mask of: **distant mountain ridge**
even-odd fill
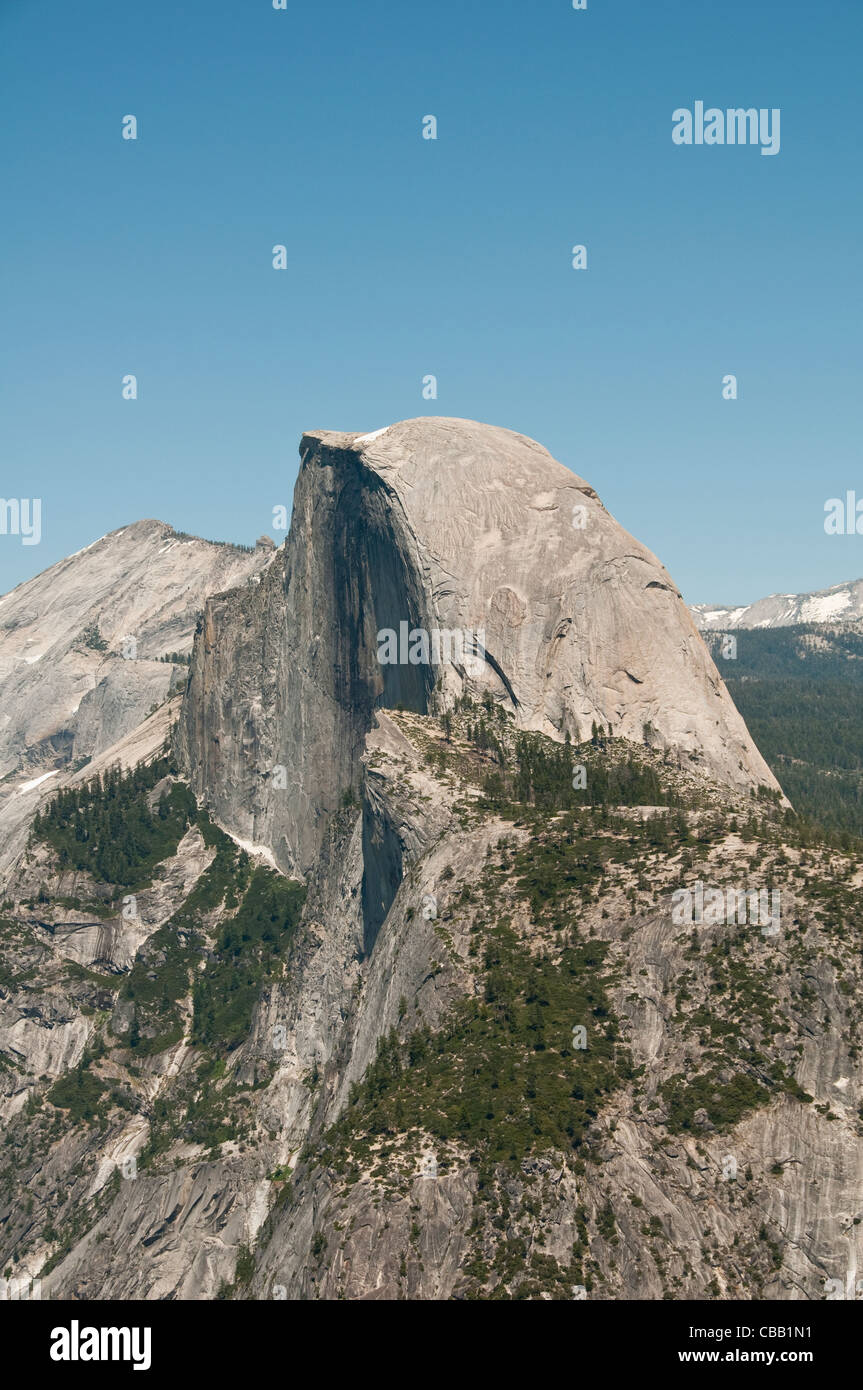
[[[261,572],[271,556],[264,548],[252,550],[188,536],[155,519],[146,519],[111,532],[0,597],[0,777],[23,769],[47,770],[66,746],[69,757],[91,756],[139,724],[149,707],[167,697],[172,670],[163,658],[190,653],[196,624],[208,596],[222,589],[233,588]],[[94,702],[105,706],[105,691],[96,699],[100,686],[120,693],[94,722]]]
[[[145,519],[112,531],[0,597],[0,864],[15,851],[36,803],[59,785],[64,775],[127,738],[184,683],[195,630],[206,601],[212,594],[256,579],[272,559],[273,551],[202,540],[179,532],[160,520]]]
[[[721,630],[737,628],[775,628],[805,623],[844,622],[863,617],[863,579],[841,583],[820,591],[798,594],[774,594],[744,606],[723,606],[712,604],[696,604],[689,606],[696,624],[702,630]]]

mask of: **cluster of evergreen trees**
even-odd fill
[[[623,741],[613,739],[612,730],[593,723],[590,744],[573,746],[568,735],[562,746],[539,735],[518,732],[512,744],[510,720],[504,707],[487,694],[479,704],[466,694],[455,701],[455,715],[467,714],[463,731],[476,750],[487,755],[498,767],[486,776],[483,787],[487,805],[496,811],[513,804],[529,805],[543,811],[559,811],[582,805],[681,805],[679,797],[663,787],[657,772]],[[446,712],[440,720],[446,740],[452,739],[453,717]],[[590,749],[610,754],[602,759],[591,755]],[[574,775],[581,764],[585,774]]]
[[[488,803],[499,808],[509,803],[521,803],[545,811],[558,811],[581,805],[678,805],[679,801],[672,792],[664,788],[655,770],[623,745],[616,746],[614,755],[580,763],[578,752],[568,740],[562,745],[528,734],[516,736],[513,758],[509,758],[500,741],[482,719],[467,731],[477,749],[490,751],[500,765],[500,771],[492,771],[485,780],[484,791]],[[594,747],[606,748],[605,736],[597,731],[592,742]],[[584,768],[583,773],[575,773],[579,766]]]
[[[828,829],[863,837],[863,632],[855,624],[825,628],[806,625],[737,634],[737,658],[733,661],[716,658],[729,689],[755,741],[795,808]],[[710,645],[717,656],[717,635],[712,635]]]
[[[98,624],[92,623],[84,630],[79,639],[84,646],[92,650],[101,651],[105,651],[109,648],[107,642],[101,635]]]
[[[459,1139],[477,1148],[472,1161],[518,1166],[527,1153],[552,1147],[571,1152],[580,1149],[603,1098],[632,1075],[632,1058],[620,1039],[603,978],[607,946],[593,942],[564,947],[559,959],[525,950],[508,927],[494,928],[482,956],[485,976],[483,997],[461,1001],[443,1029],[419,1028],[402,1045],[394,1028],[380,1038],[376,1058],[350,1092],[348,1108],[327,1136],[327,1157],[338,1169],[344,1164],[346,1150],[367,1158],[369,1142],[385,1136],[396,1137],[415,1127],[442,1141]],[[590,1029],[590,1045],[573,1061],[573,1023],[582,1020]]]
[[[736,631],[736,654],[734,658],[723,658],[721,654],[722,634],[715,631],[703,634],[714,658],[725,677],[741,678],[750,675],[760,679],[808,679],[821,681],[834,679],[859,684],[861,680],[860,666],[863,661],[863,623],[842,624],[802,624],[770,629]]]
[[[164,756],[147,766],[143,765],[125,773],[116,767],[78,787],[64,788],[34,820],[31,838],[49,843],[56,851],[61,868],[72,868],[89,872],[98,881],[114,885],[119,889],[131,889],[144,883],[155,865],[172,853],[196,813],[195,799],[187,786],[176,783],[163,793],[152,811],[149,806],[148,794],[174,770],[170,759]]]
[[[214,956],[208,963],[206,971],[195,980],[193,1038],[196,1043],[232,1050],[246,1040],[262,985],[280,970],[289,944],[300,918],[306,891],[301,884],[283,878],[274,871],[258,866],[253,872],[236,914],[224,921],[218,933]]]

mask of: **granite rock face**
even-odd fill
[[[196,645],[178,747],[197,792],[205,797],[222,825],[250,843],[269,848],[285,871],[307,873],[320,845],[327,817],[357,781],[362,744],[376,706],[424,711],[450,707],[459,694],[488,692],[512,711],[520,727],[576,742],[589,736],[594,722],[631,741],[669,749],[710,778],[738,788],[777,785],[744,726],[673,582],[655,557],[614,522],[589,484],[553,459],[541,445],[514,432],[465,420],[421,417],[366,435],[313,432],[305,434],[290,535],[257,587],[211,600]]]
[[[605,1104],[591,1131],[591,1162],[550,1150],[527,1159],[490,1195],[480,1190],[477,1154],[452,1131],[446,1143],[414,1129],[402,1144],[374,1119],[354,1152],[351,1127],[321,1156],[319,1139],[348,1108],[351,1090],[367,1073],[382,1039],[397,1035],[406,1046],[419,1025],[445,1035],[462,1002],[490,996],[476,943],[478,922],[505,920],[533,952],[560,954],[559,937],[520,893],[509,855],[530,840],[528,830],[488,814],[465,816],[460,779],[430,768],[424,736],[438,721],[380,713],[367,741],[363,816],[392,837],[396,861],[384,922],[350,992],[342,986],[342,1032],[316,1054],[322,1080],[306,1125],[304,1150],[294,1138],[292,1202],[271,1195],[273,1215],[258,1244],[256,1269],[248,1295],[257,1298],[381,1300],[483,1297],[479,1289],[508,1241],[525,1265],[570,1270],[574,1245],[590,1247],[588,1264],[538,1297],[584,1297],[604,1299],[721,1298],[811,1299],[854,1296],[863,1252],[863,1146],[857,1109],[863,1080],[850,1001],[860,983],[853,957],[860,918],[846,918],[839,962],[835,921],[827,931],[814,910],[810,882],[793,884],[778,864],[805,860],[797,848],[759,847],[764,870],[775,854],[782,887],[782,928],[776,937],[720,923],[704,927],[694,947],[692,928],[675,921],[671,902],[681,869],[673,854],[653,857],[651,889],[633,901],[630,876],[609,867],[596,898],[575,910],[578,937],[608,942],[613,1006],[636,1065],[635,1080]],[[733,1123],[714,1126],[702,1110],[684,1130],[674,1123],[667,1088],[691,1078],[769,1077],[771,1065],[785,1067],[795,1080]],[[736,834],[722,834],[691,866],[691,875],[718,884],[746,882],[748,850]],[[810,878],[861,873],[826,856]],[[715,786],[709,811],[692,817],[692,828],[729,808]],[[758,1054],[768,1017],[781,1061]],[[740,1037],[720,1060],[713,1044],[723,1030]],[[500,859],[502,893],[491,894],[488,869]],[[406,1110],[416,1101],[419,1081],[403,1076]],[[681,795],[698,784],[688,772],[674,775]],[[735,984],[717,974],[715,960],[728,961]],[[423,1166],[429,1155],[441,1161],[431,1178]],[[737,1071],[738,1048],[755,1060]],[[731,810],[740,815],[746,795],[734,798]],[[290,1027],[301,1029],[301,1004]]]
[[[254,581],[272,556],[263,546],[254,550],[182,536],[160,521],[144,520],[111,533],[0,598],[0,868],[10,863],[19,849],[29,821],[41,801],[84,764],[127,740],[184,685],[194,632],[206,598],[216,591]]]
[[[0,806],[0,1109],[8,1135],[0,1164],[0,1258],[54,1299],[802,1298],[855,1297],[863,1253],[860,858],[796,829],[761,787],[776,789],[668,575],[606,512],[590,487],[522,436],[465,421],[424,419],[365,436],[308,433],[287,545],[235,558],[240,583],[201,602],[189,683],[140,722],[142,696],[123,663],[89,676],[70,736],[91,763],[52,765],[47,782],[42,720],[29,775]],[[181,767],[163,775],[193,785],[184,831],[137,891],[136,916],[122,914],[122,889],[69,864],[50,839],[27,841],[27,823],[51,786],[81,786],[106,767],[154,762],[171,737]],[[744,919],[682,923],[673,905],[691,883],[782,891],[781,932],[768,934]],[[440,663],[381,662],[382,632],[398,643],[406,632],[464,634],[465,643]],[[194,619],[185,607],[185,648],[171,632],[172,570],[141,659],[187,648]],[[606,795],[595,805],[572,802],[563,748],[567,734]],[[307,896],[292,929],[260,910],[285,890],[284,873],[303,878]],[[98,630],[113,643],[128,622],[106,631],[114,602],[106,587]],[[235,982],[243,1026],[221,1012]],[[34,655],[54,619],[30,630]]]
[[[146,520],[111,533],[0,597],[0,778],[20,771],[36,772],[96,754],[138,726],[151,707],[168,697],[175,669],[159,658],[189,652],[198,615],[210,593],[236,586],[261,570],[270,556],[263,550],[252,551],[182,536],[160,521]]]

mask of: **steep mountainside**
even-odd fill
[[[376,704],[424,711],[444,707],[461,693],[488,691],[511,710],[519,727],[580,741],[597,723],[641,744],[646,728],[654,747],[675,749],[688,763],[736,786],[777,785],[753,744],[670,577],[655,558],[613,520],[590,487],[525,436],[468,421],[424,418],[366,435],[306,433],[289,538],[255,591],[218,597],[207,606],[202,640],[196,646],[178,746],[182,763],[221,824],[246,841],[268,848],[286,871],[306,873],[320,849],[329,816],[358,779],[363,743]],[[462,650],[439,664],[380,660],[381,632],[409,633],[454,634]],[[472,651],[481,633],[483,657]]]
[[[172,671],[162,658],[190,653],[196,621],[207,597],[221,589],[234,587],[261,570],[270,554],[178,535],[162,522],[142,521],[107,535],[0,598],[0,775],[58,765],[58,760],[89,757],[130,731],[169,690]]]
[[[256,579],[272,555],[263,547],[253,550],[180,535],[160,521],[147,520],[113,532],[0,597],[0,866],[20,847],[20,834],[37,805],[65,776],[127,737],[174,690],[184,687],[195,628],[206,599],[215,592]]]
[[[254,583],[211,598],[196,634],[189,686],[86,767],[60,774],[0,882],[0,1264],[9,1279],[41,1279],[42,1297],[182,1299],[814,1299],[855,1296],[863,1254],[863,1088],[860,1027],[863,868],[858,840],[831,841],[788,808],[664,569],[613,521],[591,490],[529,439],[469,422],[425,419],[366,436],[306,434],[290,538]],[[442,631],[471,638],[437,663],[409,660]]]
[[[323,853],[303,889],[247,856],[208,820],[166,762],[59,803],[36,827],[33,847],[6,892],[0,1030],[6,1137],[0,1174],[0,1254],[17,1278],[41,1277],[44,1297],[183,1298],[823,1298],[830,1287],[854,1291],[861,1256],[860,861],[778,820],[774,803],[730,796],[617,739],[568,748],[517,729],[501,707],[468,701],[451,718],[381,712],[367,746],[362,802],[333,816]],[[698,884],[781,893],[772,915],[681,921],[674,894]],[[371,942],[367,902],[395,889]],[[573,760],[586,770],[586,790],[572,789]]]

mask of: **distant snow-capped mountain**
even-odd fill
[[[851,621],[863,617],[863,579],[838,584],[822,591],[800,594],[776,594],[759,600],[749,605],[736,607],[707,604],[695,604],[690,607],[697,626],[703,630],[742,628],[771,628],[806,623]]]

